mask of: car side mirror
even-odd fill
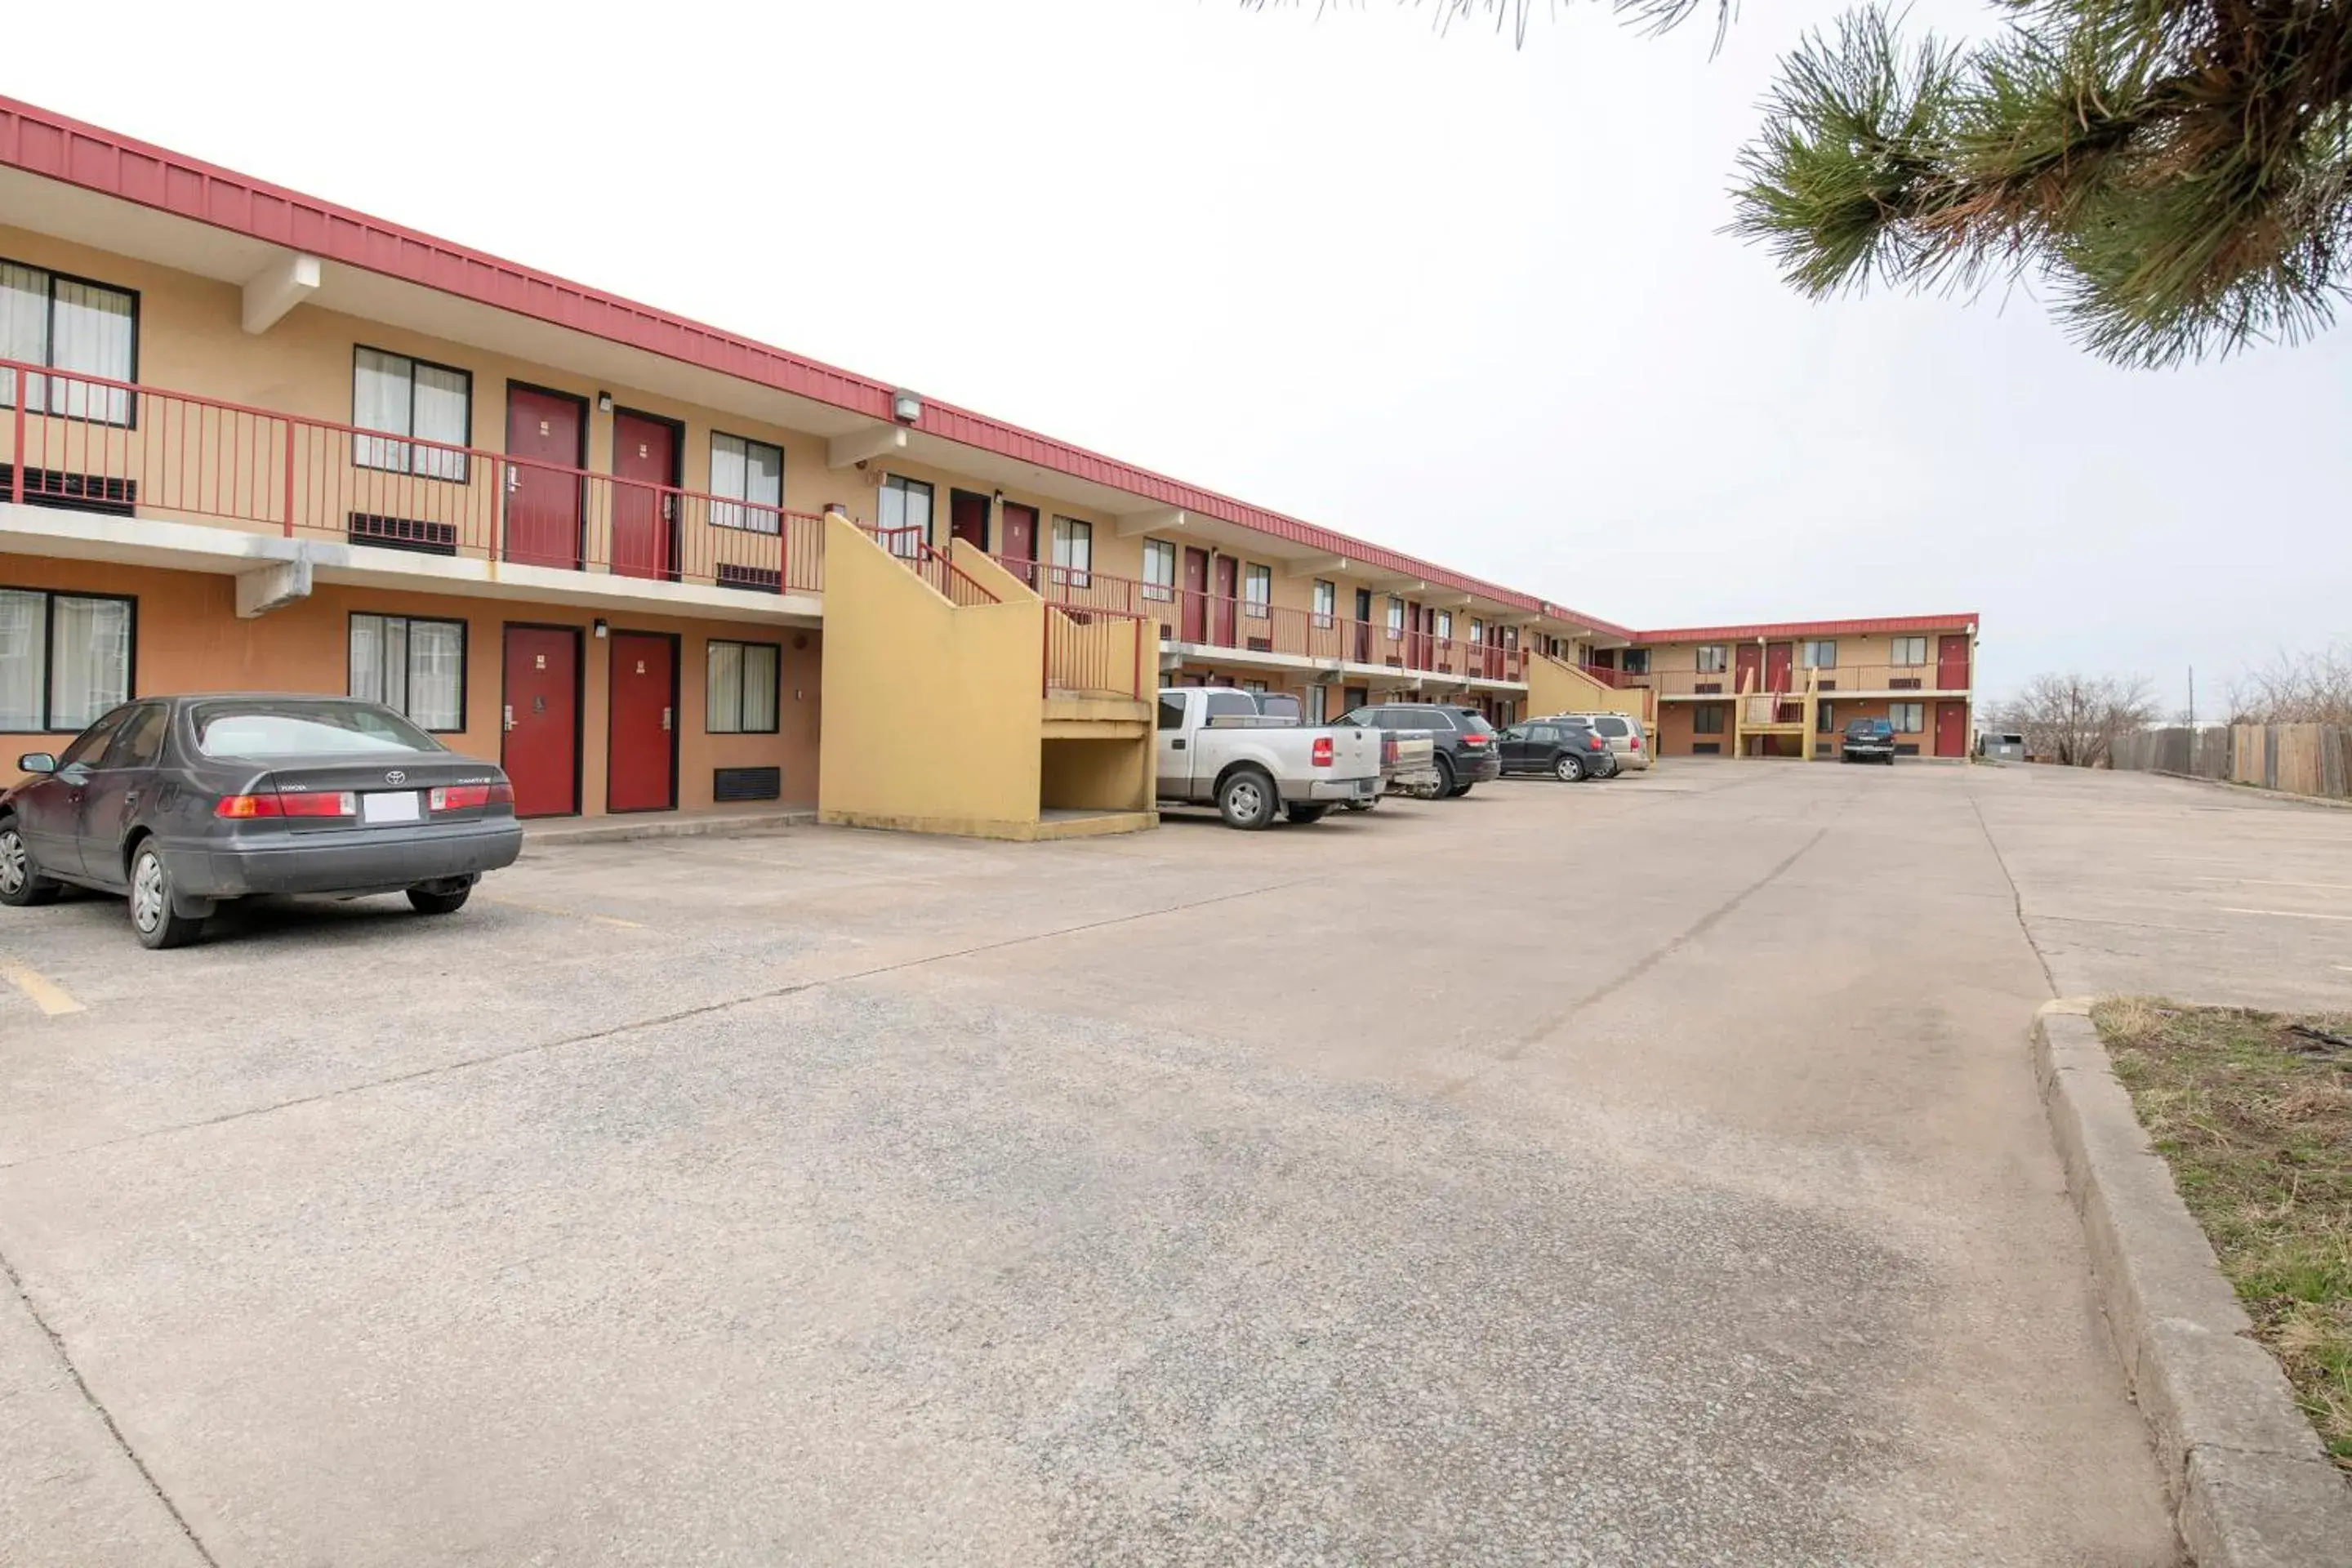
[[[57,763],[54,754],[43,752],[22,753],[17,760],[17,768],[26,774],[50,774],[56,771]]]

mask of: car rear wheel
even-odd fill
[[[174,910],[169,870],[152,842],[141,844],[133,857],[129,890],[129,910],[137,938],[149,949],[167,949],[186,945],[201,935],[203,919],[184,917]]]
[[[1556,777],[1562,783],[1580,783],[1586,775],[1581,759],[1570,752],[1563,752],[1555,762],[1553,769]]]
[[[406,889],[406,898],[419,913],[438,915],[453,913],[461,909],[468,900],[472,887],[471,881],[465,879],[450,879],[438,881],[416,884]]]
[[[1435,798],[1450,798],[1457,793],[1455,770],[1450,759],[1441,752],[1434,761],[1439,776],[1435,795]]]
[[[1245,830],[1263,829],[1273,821],[1279,801],[1270,777],[1255,768],[1244,768],[1231,774],[1218,790],[1218,808],[1227,826]]]
[[[48,903],[59,896],[60,885],[37,874],[15,819],[0,820],[0,906],[26,907]]]

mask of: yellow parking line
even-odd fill
[[[2352,914],[2341,914],[2222,906],[2221,911],[2254,915],[2334,921],[2352,921]]]
[[[0,963],[0,978],[5,978],[47,1016],[54,1016],[84,1011],[85,1006],[59,985],[30,968],[13,963]]]
[[[644,929],[642,923],[615,917],[572,910],[503,896],[487,898],[486,901],[508,907],[560,918],[576,919],[617,928],[635,930]]]

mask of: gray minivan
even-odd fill
[[[1640,718],[1616,712],[1595,711],[1559,716],[1586,720],[1605,738],[1621,769],[1648,770],[1653,764],[1653,743]]]

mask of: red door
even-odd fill
[[[1754,643],[1740,643],[1736,649],[1735,692],[1761,691],[1762,647]]]
[[[1196,643],[1207,641],[1207,595],[1209,570],[1207,551],[1189,547],[1184,551],[1181,640]]]
[[[1937,703],[1934,755],[1940,757],[1960,757],[1967,753],[1966,702],[1948,701]]]
[[[1215,585],[1213,599],[1214,629],[1212,640],[1219,646],[1233,647],[1235,639],[1236,606],[1239,563],[1235,557],[1219,556],[1214,563]]]
[[[664,422],[623,411],[614,416],[612,573],[635,577],[670,579],[676,576],[677,442],[676,428]]]
[[[582,486],[579,469],[583,460],[584,404],[562,395],[510,384],[507,452],[516,461],[509,466],[507,479],[505,554],[509,561],[575,569],[581,564]]]
[[[675,805],[677,643],[668,636],[614,631],[610,637],[607,810],[614,813],[672,809]]]
[[[1783,693],[1792,690],[1792,664],[1793,644],[1786,642],[1769,643],[1766,648],[1767,690]]]
[[[967,540],[974,548],[986,552],[988,542],[988,516],[991,505],[990,497],[964,491],[951,491],[950,503],[950,538]]]
[[[504,729],[501,763],[512,782],[519,816],[571,815],[577,811],[579,684],[579,638],[574,629],[509,626],[505,629]]]
[[[1937,653],[1937,689],[1943,690],[1967,690],[1969,685],[1969,638],[1964,634],[1946,634],[1939,637]]]
[[[1006,561],[1034,563],[1036,559],[1038,514],[1035,509],[1010,502],[1000,504],[1001,553]],[[1010,568],[1034,588],[1039,585],[1039,574],[1033,569],[1014,566]]]

